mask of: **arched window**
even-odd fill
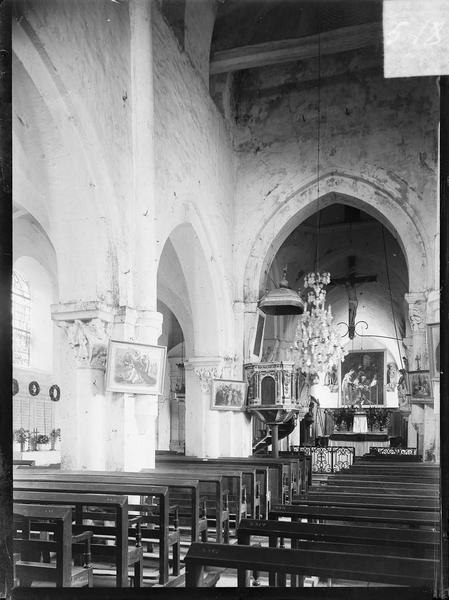
[[[13,271],[12,290],[12,317],[13,351],[13,364],[26,367],[30,366],[31,321],[31,297],[29,285],[17,272]]]

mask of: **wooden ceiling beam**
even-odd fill
[[[259,44],[238,47],[227,50],[215,52],[212,56],[210,64],[210,74],[212,75],[245,69],[254,68],[312,58],[318,56],[318,51],[323,56],[380,44],[382,40],[382,24],[378,22],[341,28],[315,35],[292,39],[271,41]]]

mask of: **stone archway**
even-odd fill
[[[284,240],[300,223],[317,211],[335,202],[338,193],[338,201],[361,209],[381,222],[398,241],[406,259],[410,274],[409,291],[418,292],[432,286],[430,263],[433,258],[426,255],[426,248],[430,245],[423,228],[410,204],[406,203],[402,194],[392,189],[379,187],[377,183],[347,173],[332,171],[302,186],[278,203],[275,209],[266,219],[254,239],[245,270],[243,286],[244,303],[256,303],[264,289],[264,279],[265,273]],[[409,189],[410,197],[415,196],[414,192]]]

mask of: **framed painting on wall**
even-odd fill
[[[106,390],[131,394],[161,395],[163,390],[166,356],[166,347],[111,340],[109,343],[106,378]]]
[[[212,394],[211,409],[216,410],[225,410],[240,411],[244,410],[246,402],[247,383],[242,381],[227,380],[219,379],[214,379],[212,383]]]
[[[385,360],[385,350],[370,350],[358,351],[349,351],[341,365],[340,376],[341,404],[344,406],[359,406],[380,405],[384,404]]]
[[[262,355],[263,349],[263,344],[266,316],[261,310],[257,309],[255,317],[255,325],[253,329],[253,333],[251,337],[250,348],[250,361],[260,361]]]
[[[428,343],[429,351],[429,363],[430,377],[433,379],[440,379],[440,326],[439,322],[434,324],[429,324],[427,328]]]
[[[429,400],[432,399],[432,393],[431,388],[430,375],[429,371],[409,371],[409,375],[410,389],[412,398],[425,399]]]

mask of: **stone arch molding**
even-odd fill
[[[264,275],[283,242],[298,225],[317,211],[336,202],[334,194],[339,194],[338,201],[363,210],[381,222],[397,240],[406,258],[409,274],[409,291],[423,291],[431,286],[431,276],[426,249],[429,245],[423,226],[412,207],[423,201],[409,188],[406,195],[385,184],[381,186],[375,181],[345,172],[330,171],[299,187],[277,204],[272,213],[267,216],[253,241],[244,273],[243,290],[245,303],[257,302],[264,291]]]
[[[206,218],[192,202],[184,203],[183,215],[176,223],[172,223],[158,245],[160,252],[158,259],[159,261],[166,242],[169,238],[177,255],[186,281],[192,312],[192,320],[194,340],[194,352],[198,355],[213,355],[220,356],[231,352],[233,348],[234,317],[230,292],[226,285],[227,278],[221,261],[217,258],[219,254],[209,233],[212,229],[208,227]],[[205,295],[202,305],[202,310],[195,310],[199,299],[194,297],[201,288]],[[201,282],[193,281],[192,275],[194,273],[203,278]]]

